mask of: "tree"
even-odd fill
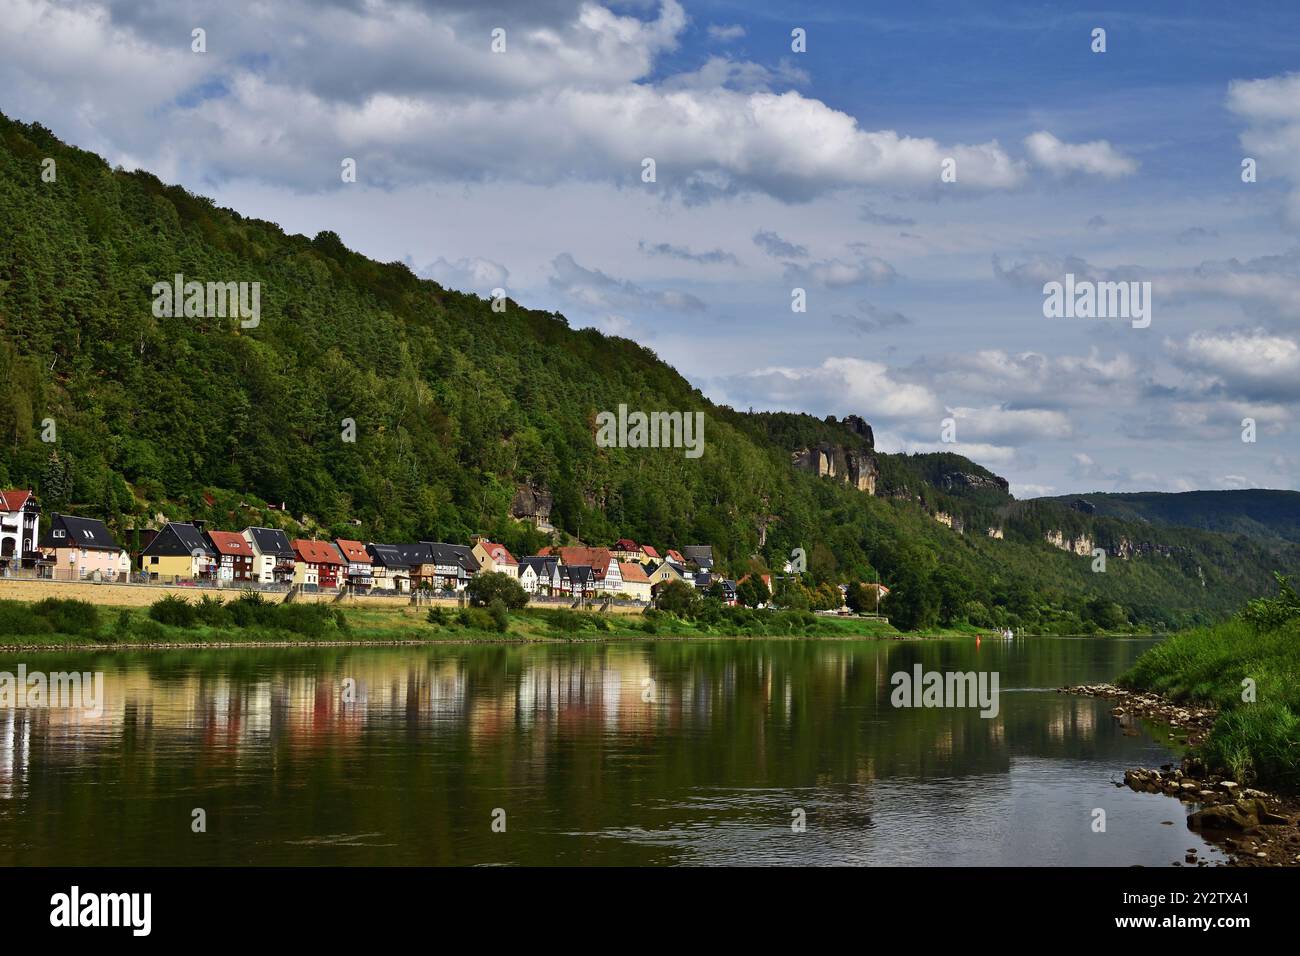
[[[856,613],[873,613],[876,609],[876,599],[874,591],[866,586],[861,582],[851,582],[848,587],[846,598],[846,603],[849,608]]]
[[[934,626],[938,618],[940,602],[939,593],[930,576],[914,568],[904,568],[882,604],[882,611],[888,617],[890,624],[902,631],[914,631]]]
[[[655,606],[660,610],[684,616],[689,615],[694,608],[698,599],[695,588],[682,581],[670,581],[661,585],[658,593],[655,598]]]
[[[500,600],[506,609],[521,609],[528,601],[528,594],[516,579],[507,574],[499,572],[486,572],[474,576],[466,587],[466,591],[476,606],[490,606],[494,600]]]
[[[741,604],[747,607],[757,607],[767,603],[771,596],[768,586],[761,577],[751,574],[738,584],[736,589],[737,599]]]

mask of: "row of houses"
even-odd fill
[[[311,589],[408,592],[415,589],[462,592],[476,573],[495,572],[514,577],[529,594],[593,598],[607,596],[649,602],[659,587],[671,581],[683,581],[703,591],[720,585],[723,600],[734,605],[736,583],[715,575],[712,546],[689,546],[661,554],[654,548],[621,538],[612,548],[579,546],[544,548],[536,555],[517,558],[503,545],[481,538],[468,545],[424,541],[392,544],[345,539],[292,539],[280,529],[251,526],[240,531],[207,530],[202,522],[170,522],[159,529],[140,532],[143,546],[135,560],[114,538],[102,520],[52,513],[43,537],[40,533],[40,511],[31,491],[0,491],[0,572],[33,568],[38,575],[67,580],[146,580],[164,583],[188,581],[236,586],[303,586]]]

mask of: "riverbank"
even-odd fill
[[[685,640],[723,637],[910,640],[973,635],[973,631],[950,629],[922,634],[901,633],[882,619],[823,615],[794,611],[756,611],[732,607],[712,619],[687,619],[656,611],[638,615],[615,615],[607,612],[533,608],[511,611],[498,621],[486,609],[450,606],[346,604],[279,604],[237,600],[224,603],[183,601],[173,595],[163,613],[136,606],[91,605],[80,601],[51,600],[33,603],[0,601],[0,650],[229,647],[378,644],[592,642],[641,639]]]

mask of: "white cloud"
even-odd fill
[[[1075,144],[1065,143],[1049,132],[1038,131],[1025,138],[1024,144],[1032,162],[1054,174],[1082,173],[1101,176],[1107,178],[1115,178],[1132,174],[1138,169],[1138,163],[1122,154],[1108,142],[1104,140]]]
[[[710,24],[707,29],[708,34],[712,39],[724,42],[728,42],[742,38],[746,35],[746,31],[744,27],[738,24],[724,25]]]
[[[1166,347],[1176,362],[1186,368],[1206,372],[1235,395],[1259,398],[1282,398],[1300,401],[1300,341],[1288,336],[1270,333],[1262,329],[1238,330],[1228,331],[1196,331],[1182,341],[1166,340]]]
[[[509,273],[505,267],[490,260],[476,257],[460,259],[454,262],[450,262],[440,257],[420,273],[447,288],[478,293],[488,293],[495,288],[507,288]]]

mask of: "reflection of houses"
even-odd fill
[[[130,571],[130,560],[127,554],[114,539],[102,521],[55,513],[51,517],[45,540],[41,544],[41,549],[52,562],[53,575],[57,578],[76,580],[89,579],[125,580]]]
[[[0,569],[34,568],[43,558],[39,548],[39,507],[31,491],[15,490],[0,491]]]
[[[211,531],[205,535],[217,555],[218,563],[217,576],[220,581],[247,582],[253,579],[253,566],[254,556],[251,544],[239,532]]]
[[[244,530],[243,535],[253,547],[255,557],[254,564],[255,581],[264,584],[278,584],[287,585],[293,581],[296,567],[295,555],[287,535],[282,530],[259,527],[249,527]]]

